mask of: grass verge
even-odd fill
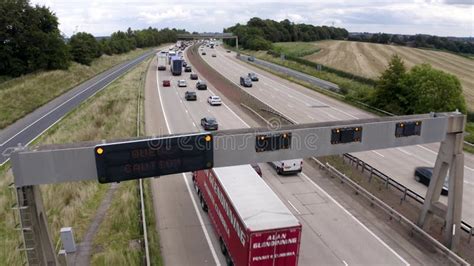
[[[64,143],[93,140],[136,137],[137,95],[138,91],[137,84],[148,63],[144,62],[94,96],[83,103],[77,108],[66,116],[46,133],[35,141],[36,144]],[[42,195],[54,243],[57,243],[60,226],[73,226],[77,244],[80,242],[96,210],[109,186],[90,181],[91,182],[66,183],[41,186]],[[10,207],[16,200],[8,188],[8,184],[12,182],[13,178],[7,163],[0,171],[0,229],[0,261],[8,265],[23,265],[22,255],[16,248],[20,242],[20,233],[14,230],[15,216]],[[125,235],[140,229],[134,228],[121,228],[120,233]],[[128,245],[119,246],[121,254],[130,249]],[[104,239],[104,251],[110,250],[108,239]],[[132,206],[127,203],[123,207],[136,210],[136,205]],[[126,194],[128,190],[124,189],[120,191]],[[119,192],[115,197],[122,198]],[[115,245],[113,249],[118,249]],[[139,219],[135,218],[136,223]]]
[[[73,62],[68,70],[43,71],[29,74],[9,80],[0,84],[0,129],[4,128],[43,105],[79,84],[108,69],[118,64],[136,57],[147,51],[143,49],[137,49],[128,53],[110,56],[104,55],[93,61],[90,66],[83,65]]]
[[[317,47],[312,43],[304,42],[282,42],[278,43],[273,43],[274,49],[274,50],[278,52],[283,54],[297,57],[301,57],[319,52],[321,49]]]

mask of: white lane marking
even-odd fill
[[[335,107],[331,106],[330,106],[331,108],[344,114],[346,114],[346,115],[351,117],[355,119],[359,119],[359,118],[351,114],[341,110]]]
[[[311,116],[312,115],[307,114],[307,117],[313,120],[315,119]]]
[[[196,124],[194,123],[196,122],[192,122],[194,127],[198,128],[197,127]]]
[[[294,210],[299,214],[301,214],[299,210],[289,201],[291,200],[287,200],[287,201]]]
[[[236,117],[245,125],[249,128],[250,128],[250,125],[248,124],[239,116],[228,106],[223,102],[222,101],[222,105],[223,105]],[[217,94],[214,94],[209,88],[209,91],[215,95]]]
[[[293,108],[294,106],[290,104],[287,104],[288,107]]]
[[[432,150],[425,147],[421,145],[416,145],[419,147],[427,151],[432,153],[433,154],[437,156],[439,154],[437,153],[434,151],[432,151]],[[467,170],[474,171],[474,169],[470,167],[466,166],[463,167],[467,169]]]
[[[432,150],[425,147],[421,145],[416,145],[419,147],[427,151],[436,155],[438,154],[434,151],[432,151]]]
[[[400,260],[406,265],[410,265],[406,260],[401,257],[398,253],[389,246],[381,239],[366,226],[361,222],[347,210],[324,190],[312,180],[306,175],[306,174],[302,173],[300,174],[306,179],[325,195],[327,197],[346,213],[349,216],[355,221],[371,235],[380,243],[391,252]]]
[[[204,224],[203,220],[195,202],[194,198],[191,193],[188,182],[184,173],[182,173],[188,192],[190,195],[194,208],[199,220],[202,229],[210,249],[211,253],[216,264],[216,265],[220,265],[220,262],[215,251],[215,249],[212,243],[208,233],[207,229]],[[157,90],[159,95],[159,97],[161,104],[160,104],[162,109],[163,115],[165,119],[165,123],[169,133],[171,134],[170,126],[166,117],[166,113],[164,108],[162,99],[161,94],[159,88],[159,84],[158,71],[156,71],[157,86]],[[193,121],[193,125],[196,127],[195,123]]]
[[[348,266],[348,263],[344,260],[341,261],[343,262],[345,266]]]
[[[382,157],[386,157],[385,156],[378,152],[374,150],[372,150],[372,152]]]
[[[398,148],[396,149],[403,153],[407,155],[412,156],[413,154],[407,151],[402,148]]]
[[[160,103],[162,110],[165,122],[167,128],[169,133],[171,134],[171,132],[170,127],[168,122],[167,117],[164,106],[164,103],[162,99],[159,87],[159,80],[158,71],[156,71],[156,76],[157,90],[160,102]]]
[[[216,265],[220,266],[221,265],[219,260],[218,260],[216,252],[215,253],[214,247],[210,239],[209,234],[206,228],[205,227],[204,222],[201,215],[196,202],[191,191],[192,189],[190,186],[185,174],[183,172],[182,174],[183,178],[186,184],[187,189],[190,197],[192,201],[194,209],[197,214],[200,223],[204,233],[207,241],[211,248],[210,249],[213,257],[215,261]]]
[[[110,76],[116,73],[120,70],[126,67],[142,58],[143,56],[139,57],[134,60],[114,71],[110,73],[101,79],[97,81],[83,90],[77,93],[70,98],[45,114],[30,124],[2,143],[0,146],[2,146],[30,127],[62,106],[68,102],[72,100],[81,94],[87,91],[94,86]],[[110,82],[109,82],[98,91],[100,91],[118,78],[122,76],[121,74],[120,76],[114,79]],[[38,134],[35,138],[39,136]]]
[[[185,112],[188,113],[188,111],[189,110],[185,109]]]

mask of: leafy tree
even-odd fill
[[[413,67],[405,77],[404,86],[409,89],[412,96],[410,108],[406,109],[408,114],[415,113],[440,112],[453,111],[457,109],[464,114],[467,111],[466,104],[463,94],[462,87],[459,80],[456,76],[447,73],[440,70],[434,69],[428,64],[422,64]]]
[[[17,0],[13,1],[0,1],[0,44],[0,75],[18,76],[27,73],[41,69],[66,69],[69,65],[69,55],[67,47],[59,31],[57,18],[48,8],[40,6],[31,6],[28,0]]]
[[[467,109],[460,82],[456,76],[434,69],[428,64],[423,64],[415,66],[407,72],[403,62],[399,56],[394,55],[391,59],[387,68],[381,75],[378,81],[375,92],[372,98],[372,104],[377,107],[396,114],[412,114],[432,112],[442,112],[453,111],[457,109],[461,112],[466,113]]]
[[[247,41],[247,48],[258,51],[259,50],[269,50],[272,48],[272,44],[271,42],[264,39],[263,37],[259,36],[254,36]]]
[[[79,32],[71,37],[69,44],[71,53],[73,60],[81,64],[90,65],[93,59],[101,55],[101,48],[99,44],[96,40],[93,35],[83,32]]]
[[[383,72],[378,80],[374,97],[374,105],[380,108],[396,114],[404,114],[408,104],[409,93],[406,89],[403,83],[406,75],[406,68],[403,61],[399,55],[393,55],[390,60],[387,69]]]
[[[257,17],[254,17],[249,20],[246,25],[237,24],[231,27],[223,29],[225,33],[233,33],[239,37],[239,45],[240,45],[247,49],[253,49],[249,47],[270,47],[272,46],[261,40],[263,39],[269,42],[305,41],[312,41],[328,39],[343,39],[348,37],[348,31],[341,28],[322,26],[323,27],[306,24],[295,24],[286,19],[279,22],[268,19],[263,20]],[[231,40],[226,40],[225,42],[230,45],[235,45],[235,41]]]

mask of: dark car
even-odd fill
[[[201,55],[206,55],[206,52],[202,52]]]
[[[231,53],[231,51],[229,50],[227,50],[227,53]]]
[[[158,70],[161,71],[162,71],[166,70],[166,66],[162,65],[160,65],[159,67],[158,65]]]
[[[253,62],[255,61],[255,58],[253,56],[249,56],[248,59],[248,61]]]
[[[183,61],[182,64],[183,67],[186,67],[187,66],[187,62],[185,61]]]
[[[170,80],[163,80],[162,84],[164,88],[165,87],[169,87],[171,85]]]
[[[197,80],[198,79],[198,75],[195,73],[191,73],[190,75],[190,79],[193,80]]]
[[[244,86],[245,87],[252,87],[252,82],[250,78],[249,77],[241,76],[240,79],[240,85]]]
[[[196,92],[192,91],[186,91],[185,94],[185,99],[188,101],[196,101],[197,99],[197,97]]]
[[[191,72],[192,70],[191,66],[187,65],[184,70],[186,72]]]
[[[257,173],[260,177],[262,177],[262,173],[261,169],[258,164],[251,164],[251,165],[253,168]]]
[[[196,89],[201,90],[205,90],[207,89],[207,85],[205,81],[199,80],[196,84]]]
[[[255,73],[251,72],[253,73],[248,73],[248,77],[252,80],[250,81],[259,81],[259,78],[258,77]]]
[[[205,117],[201,119],[201,126],[206,130],[218,130],[218,124],[215,118],[211,117]]]
[[[433,167],[417,167],[415,170],[414,176],[416,181],[426,185],[427,186],[429,186],[433,173]],[[448,193],[448,185],[447,178],[446,176],[442,189],[441,194],[443,195],[447,195]]]

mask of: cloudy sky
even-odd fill
[[[275,1],[265,0],[239,1],[225,0],[205,1],[131,0],[30,0],[34,4],[44,5],[51,8],[59,18],[61,31],[69,36],[76,31],[85,31],[98,36],[108,35],[112,32],[129,28],[140,29],[150,26],[160,28],[169,27],[184,28],[189,31],[208,32],[222,32],[222,28],[245,22],[252,17],[270,18],[279,21],[287,18],[291,21],[316,25],[332,25],[345,28],[352,32],[381,32],[411,34],[422,33],[443,36],[474,36],[474,0],[403,0],[399,1],[379,0],[349,0]]]

